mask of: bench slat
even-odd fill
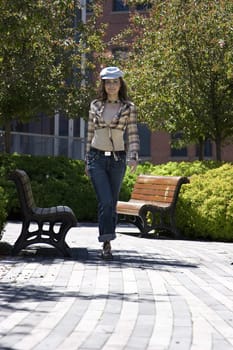
[[[133,190],[131,195],[131,199],[160,202],[170,203],[173,201],[174,197],[174,193],[176,190],[176,185],[173,184],[169,185],[167,180],[166,182],[165,180],[166,184],[162,184],[160,178],[159,180],[159,184],[154,183],[155,180],[150,178],[150,182],[136,182]]]
[[[144,194],[133,194],[135,195],[131,198],[134,199],[144,201],[149,201],[155,204],[157,203],[157,202],[172,203],[173,199],[173,196],[154,195],[147,194],[149,195],[145,196]]]
[[[137,184],[142,183],[144,184],[148,183],[153,184],[153,183],[157,185],[161,184],[163,185],[167,184],[171,184],[176,185],[178,181],[179,181],[181,177],[177,176],[162,176],[144,175],[139,175],[136,181]]]
[[[160,184],[150,183],[148,182],[144,184],[142,183],[135,183],[134,190],[137,189],[139,189],[143,191],[146,189],[157,189],[155,190],[159,189],[164,190],[168,188],[175,190],[177,184]]]
[[[117,206],[117,210],[118,214],[125,214],[126,212],[130,215],[138,215],[141,208],[142,208],[142,204],[141,201],[138,202],[131,200],[127,202],[122,201],[118,201]],[[168,203],[158,202],[157,201],[157,206],[162,208],[166,208],[170,205]],[[149,202],[144,202],[144,205],[155,205],[155,203],[153,202],[147,201]]]

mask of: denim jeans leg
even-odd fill
[[[113,218],[114,233],[116,228],[117,220],[116,206],[118,200],[122,182],[125,174],[126,168],[126,156],[124,155],[120,157],[119,156],[117,162],[112,156],[111,162],[109,168],[109,178],[110,184],[112,191],[113,210],[112,214],[113,214],[112,220]]]
[[[110,241],[116,238],[115,230],[116,224],[116,205],[118,198],[122,181],[125,173],[126,165],[125,159],[117,161],[112,157],[107,157],[100,155],[98,155],[89,162],[88,169],[93,186],[95,190],[98,202],[98,212],[99,234],[98,238],[100,242]]]

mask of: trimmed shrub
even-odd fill
[[[207,172],[208,170],[213,169],[220,167],[223,163],[222,162],[212,161],[202,161],[186,162],[182,161],[184,162],[169,162],[165,164],[157,165],[152,166],[154,167],[149,168],[151,174],[155,175],[172,176],[184,176],[189,177],[195,174],[203,174]]]
[[[229,241],[233,241],[233,166],[230,164],[225,164],[218,168],[210,170],[203,174],[199,175],[193,175],[190,180],[190,184],[183,188],[177,212],[177,221],[182,233],[191,238],[218,240]]]

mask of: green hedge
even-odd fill
[[[193,175],[190,180],[191,182],[185,189],[182,194],[179,210],[177,214],[178,225],[179,225],[184,235],[191,238],[196,238],[229,241],[233,241],[233,168],[232,164],[226,164],[216,169],[212,169],[201,175]]]
[[[231,163],[223,163],[211,161],[196,162],[171,162],[160,165],[153,165],[148,162],[139,165],[134,175],[127,169],[120,195],[120,200],[128,200],[130,196],[136,176],[141,173],[146,174],[184,176],[190,177],[190,184],[182,186],[177,207],[177,225],[181,232],[188,238],[208,239],[233,241],[233,168]],[[22,155],[15,154],[11,155],[1,154],[0,159],[0,228],[2,232],[8,213],[8,219],[16,217],[20,214],[19,204],[15,186],[11,181],[7,180],[7,174],[15,168],[25,169],[31,180],[33,192],[37,206],[45,207],[64,204],[70,206],[76,214],[79,222],[84,221],[97,222],[97,204],[95,196],[90,180],[85,174],[83,161],[69,159],[65,157],[53,157]]]

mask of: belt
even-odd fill
[[[91,151],[93,151],[97,154],[103,155],[106,156],[114,156],[114,154],[117,155],[124,155],[127,153],[124,151],[105,151],[101,150],[91,147]]]

